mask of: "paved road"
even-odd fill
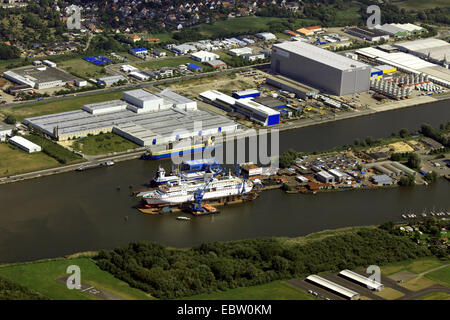
[[[65,172],[74,171],[82,166],[97,164],[102,161],[113,160],[116,162],[121,161],[139,158],[142,153],[143,153],[144,149],[135,149],[140,150],[127,153],[123,153],[118,155],[106,156],[91,157],[89,161],[79,163],[60,167],[47,169],[33,172],[16,175],[8,177],[0,178],[0,184],[15,182],[54,174]]]
[[[34,100],[19,102],[12,103],[0,105],[0,108],[15,107],[30,105],[38,105],[38,104],[50,102],[73,97],[96,95],[96,94],[103,93],[112,92],[118,90],[137,88],[144,87],[154,87],[152,86],[168,83],[206,77],[213,75],[224,73],[228,73],[246,70],[250,69],[254,67],[260,67],[269,66],[265,62],[264,64],[260,64],[249,66],[225,69],[225,70],[207,72],[203,73],[196,73],[191,75],[187,75],[179,77],[162,79],[149,81],[145,82],[139,82],[132,84],[114,87],[110,87],[101,89],[92,90],[84,92],[80,92],[71,94],[67,94],[66,96],[60,96],[45,98],[41,101]]]

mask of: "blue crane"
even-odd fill
[[[213,173],[211,177],[205,184],[202,188],[197,189],[194,193],[194,195],[193,210],[197,212],[204,212],[202,205],[203,198],[206,191],[208,187],[214,180],[222,171],[223,170],[219,167],[217,171]]]

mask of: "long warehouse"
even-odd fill
[[[274,44],[272,49],[271,64],[271,69],[273,73],[280,74],[314,87],[331,94],[340,96],[357,93],[369,90],[369,83],[371,68],[369,65],[360,62],[318,47],[302,41],[287,41],[280,44]]]
[[[331,281],[321,277],[317,275],[311,275],[306,278],[306,280],[331,291],[338,295],[351,300],[356,300],[360,298],[360,294],[356,292],[342,286]]]
[[[232,97],[215,90],[208,90],[200,94],[200,97],[205,101],[227,111],[234,111],[243,114],[253,121],[263,126],[269,126],[279,124],[280,120],[280,112],[265,106],[249,98],[236,99]]]
[[[340,272],[339,275],[352,281],[365,286],[371,290],[380,291],[384,288],[384,285],[376,281],[370,279],[350,270],[346,269]]]
[[[84,137],[90,134],[96,134],[108,132],[114,132],[142,146],[164,144],[182,139],[228,132],[233,132],[239,129],[239,125],[233,121],[225,117],[197,109],[196,102],[172,92],[166,90],[158,94],[153,94],[141,89],[125,92],[122,100],[116,100],[86,105],[80,110],[48,115],[25,119],[23,123],[39,130],[54,139],[62,141],[67,139]]]

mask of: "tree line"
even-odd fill
[[[385,230],[373,228],[362,228],[356,231],[352,231],[303,244],[275,238],[266,238],[202,244],[186,250],[168,248],[161,244],[153,242],[134,242],[110,251],[101,251],[95,259],[99,267],[134,287],[142,290],[157,298],[171,299],[239,287],[263,284],[276,280],[308,276],[306,275],[327,271],[335,272],[347,268],[352,268],[374,264],[382,264],[432,255],[427,248],[418,246],[409,239],[398,235],[391,234]]]

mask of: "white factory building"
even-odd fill
[[[426,59],[431,62],[439,64],[450,64],[450,43],[443,40],[432,38],[418,40],[405,42],[394,44],[393,46],[406,53],[410,53],[423,59]]]
[[[357,54],[372,60],[380,64],[386,64],[392,66],[405,73],[418,75],[423,73],[429,76],[429,80],[436,84],[449,88],[450,88],[450,70],[433,63],[429,62],[414,55],[404,52],[398,52],[390,53],[371,47],[355,50]]]
[[[139,69],[133,66],[126,64],[121,66],[120,71],[128,73],[131,72],[138,72],[139,70]]]
[[[9,139],[9,143],[10,143],[29,153],[39,152],[43,150],[42,149],[39,145],[37,145],[30,141],[20,136],[15,136]]]
[[[11,70],[7,71],[3,73],[3,77],[15,83],[24,85],[28,85],[33,88],[38,89],[42,89],[51,88],[55,87],[62,86],[69,82],[74,82],[82,79],[60,70],[53,67],[45,66],[41,66],[35,67],[28,67]]]
[[[384,285],[374,280],[370,279],[350,270],[346,269],[340,272],[339,275],[343,277],[359,284],[365,286],[371,290],[380,291],[384,288]]]
[[[253,52],[251,48],[247,47],[242,47],[244,48],[237,48],[229,50],[229,54],[233,56],[240,56],[249,55],[253,54]]]
[[[354,291],[349,289],[329,280],[324,278],[317,275],[311,275],[306,278],[306,280],[326,289],[331,291],[334,293],[350,300],[356,300],[360,298],[360,294]]]
[[[142,146],[161,145],[187,138],[191,138],[211,135],[223,132],[235,132],[240,128],[237,123],[225,117],[197,109],[197,103],[168,89],[156,94],[141,89],[124,92],[121,100],[115,100],[85,105],[81,110],[60,113],[25,119],[22,123],[41,131],[54,139],[62,141],[69,139],[85,137],[89,134],[95,135],[101,133],[114,132]]]
[[[272,41],[277,39],[277,38],[273,33],[265,32],[261,32],[263,33],[259,33],[255,34],[256,37],[264,41]]]
[[[254,101],[250,98],[236,99],[232,97],[215,90],[208,90],[200,94],[200,96],[204,101],[226,110],[237,112],[243,114],[253,121],[263,126],[269,126],[279,124],[280,118],[280,112],[265,106]]]
[[[126,80],[126,78],[124,76],[120,75],[115,75],[111,76],[107,76],[103,77],[97,79],[97,81],[106,85],[111,85],[117,83],[117,82],[122,80]]]
[[[216,60],[220,59],[220,56],[217,54],[211,52],[205,51],[199,51],[192,54],[191,53],[191,58],[196,61],[203,62],[213,61]]]

